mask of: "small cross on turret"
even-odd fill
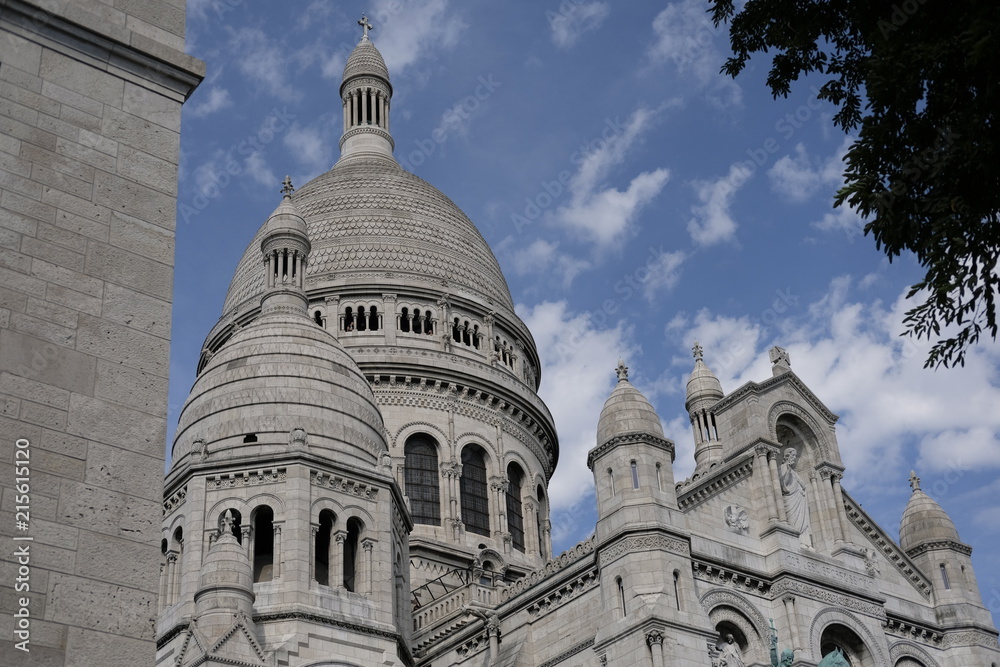
[[[281,192],[285,198],[290,198],[295,189],[294,188],[288,175],[287,175],[283,182],[283,186]]]
[[[920,479],[915,472],[916,471],[911,470],[909,480],[911,488],[914,492],[920,490]]]
[[[699,342],[695,341],[692,349],[693,355],[696,361],[700,361],[703,360],[703,349]]]
[[[619,381],[628,381],[628,368],[625,364],[622,358],[620,358],[616,369],[616,373]]]
[[[358,23],[363,29],[363,39],[367,40],[369,30],[373,30],[374,26],[369,22],[364,14]]]

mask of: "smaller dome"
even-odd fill
[[[246,552],[231,532],[224,529],[209,549],[200,570],[198,590],[196,600],[209,592],[222,594],[226,591],[243,593],[252,600],[254,596],[251,566]]]
[[[694,346],[695,365],[688,381],[685,405],[686,410],[691,411],[696,402],[703,401],[713,403],[723,398],[724,394],[719,380],[703,361],[701,346],[696,342]]]
[[[263,242],[276,235],[292,235],[301,237],[308,240],[308,232],[306,223],[293,202],[290,193],[286,193],[281,202],[265,223],[263,233]]]
[[[961,542],[957,530],[953,522],[940,505],[921,490],[915,473],[911,473],[911,484],[913,492],[902,515],[900,526],[900,546],[907,552],[914,548],[927,543],[944,541]]]
[[[381,54],[365,34],[347,59],[343,73],[342,81],[347,82],[350,78],[366,75],[380,77],[389,83],[389,71]]]
[[[627,379],[627,369],[621,361],[619,367],[619,381],[604,405],[598,422],[597,446],[603,445],[616,436],[632,433],[646,433],[665,440],[659,417],[651,404]]]

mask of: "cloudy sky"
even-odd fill
[[[844,486],[893,537],[910,491],[908,473],[916,467],[927,491],[950,512],[973,556],[985,603],[997,612],[1000,600],[1000,345],[986,343],[971,351],[964,369],[923,370],[928,345],[899,336],[907,288],[922,275],[912,257],[886,262],[851,211],[831,208],[848,140],[831,122],[832,108],[815,100],[812,80],[799,81],[788,99],[773,101],[764,83],[768,62],[757,59],[737,82],[717,73],[728,49],[728,38],[705,18],[706,0],[629,2],[626,11],[605,1],[466,3],[444,0],[408,1],[259,3],[236,0],[188,0],[188,51],[207,62],[208,77],[184,107],[171,380],[171,431],[190,386],[203,338],[217,319],[235,265],[255,231],[278,202],[280,182],[287,173],[300,185],[330,168],[337,158],[341,116],[337,92],[345,59],[361,35],[356,21],[364,10],[376,27],[372,37],[388,63],[394,87],[392,127],[399,162],[446,193],[474,220],[499,257],[521,317],[533,331],[543,363],[541,393],[555,417],[561,444],[560,467],[550,485],[557,552],[586,537],[594,521],[593,483],[585,462],[619,354],[626,359],[635,385],[652,401],[677,448],[676,477],[683,480],[693,470],[693,441],[683,403],[693,341],[699,340],[725,391],[771,376],[766,350],[777,343],[789,350],[793,369],[840,418],[837,434],[846,470]]]

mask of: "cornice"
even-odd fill
[[[693,482],[690,483],[678,492],[678,505],[679,509],[686,512],[694,508],[723,491],[733,486],[751,474],[753,467],[754,454],[751,450],[747,455],[727,461],[713,468]]]
[[[588,453],[587,462],[588,467],[592,470],[594,462],[618,446],[632,444],[646,444],[670,453],[672,463],[675,456],[675,449],[672,441],[643,432],[630,432],[613,437],[606,442],[593,449]]]
[[[961,542],[950,540],[937,540],[920,544],[906,551],[907,556],[914,558],[929,551],[946,549],[956,551],[970,557],[972,553],[972,547]]]
[[[793,385],[830,424],[836,423],[839,417],[823,404],[820,400],[802,381],[794,372],[790,371],[760,382],[748,382],[733,392],[725,396],[712,406],[712,410],[718,413],[740,401],[747,396],[753,394],[761,394],[777,386],[786,382]]]

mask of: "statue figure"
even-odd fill
[[[735,640],[733,634],[727,633],[725,637],[725,644],[720,646],[721,650],[720,658],[726,667],[745,667],[745,665],[739,645]]]
[[[789,447],[783,451],[783,461],[779,473],[780,484],[788,522],[800,535],[800,540],[803,546],[812,547],[811,531],[809,511],[806,495],[806,487],[795,470],[798,454],[794,448]]]
[[[778,647],[778,638],[776,629],[774,625],[773,619],[770,619],[771,625],[771,640],[770,655],[771,667],[792,667],[795,652],[791,649],[786,649],[781,652],[779,660]]]
[[[826,655],[820,662],[818,667],[850,667],[850,664],[842,652],[840,648],[836,648],[834,651]]]

